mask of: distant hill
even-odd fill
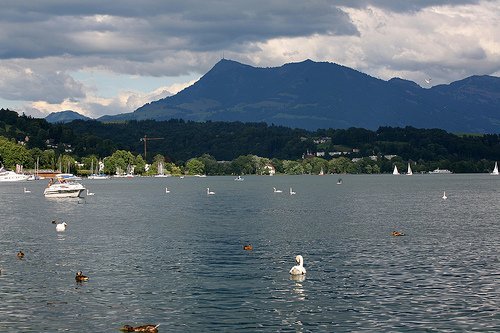
[[[100,117],[99,121],[140,120],[148,119],[165,120],[175,118],[197,121],[227,121],[260,122],[310,130],[321,128],[343,128],[356,127],[375,129],[381,126],[413,126],[419,128],[439,128],[454,132],[481,133],[500,133],[500,78],[488,76],[474,76],[446,85],[441,85],[426,89],[413,82],[396,78],[386,81],[337,64],[307,60],[303,62],[286,64],[275,68],[258,68],[225,59],[220,61],[196,83],[173,96],[146,104],[132,113]]]
[[[50,123],[66,123],[70,122],[74,120],[91,120],[92,118],[82,115],[74,111],[68,110],[65,111],[55,112],[50,113],[49,115],[45,117],[45,120]]]

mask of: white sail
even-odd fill
[[[399,172],[396,165],[394,166],[393,175],[399,175]]]
[[[493,175],[499,175],[498,165],[497,162],[495,162],[495,166],[493,171],[490,173]]]
[[[409,162],[408,165],[407,175],[413,175],[412,170]]]
[[[164,175],[164,173],[163,162],[158,162],[158,175]]]

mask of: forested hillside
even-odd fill
[[[78,160],[91,155],[100,158],[110,156],[119,149],[130,152],[135,156],[144,154],[144,136],[153,139],[147,141],[147,162],[151,163],[155,155],[161,154],[167,161],[182,165],[191,158],[207,156],[217,161],[232,161],[242,156],[251,155],[278,160],[300,160],[319,156],[326,161],[341,157],[350,159],[370,157],[377,165],[379,172],[387,172],[391,170],[394,163],[412,162],[417,166],[416,170],[426,170],[438,167],[454,169],[455,172],[487,172],[492,161],[500,160],[500,138],[498,134],[474,136],[468,135],[455,135],[439,129],[427,129],[382,127],[375,131],[357,128],[310,131],[269,125],[261,123],[221,122],[186,122],[181,120],[157,121],[150,120],[108,124],[95,121],[76,121],[66,124],[49,124],[44,120],[19,115],[13,111],[1,109],[0,114],[0,136],[24,144],[26,148],[41,151],[52,150],[54,155],[67,154]]]

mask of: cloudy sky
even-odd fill
[[[424,87],[455,81],[471,75],[500,75],[500,0],[418,0],[412,1],[390,0],[185,0],[181,1],[135,0],[106,1],[98,0],[3,0],[0,15],[0,106],[42,118],[51,112],[73,110],[94,118],[107,114],[130,112],[146,103],[175,93],[195,82],[223,57],[258,67],[273,67],[306,59],[333,62],[350,67],[385,80],[396,77],[412,80]]]

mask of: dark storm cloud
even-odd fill
[[[97,54],[127,58],[131,57],[140,61],[142,56],[146,62],[150,52],[161,50],[211,51],[230,48],[237,45],[280,37],[308,36],[315,34],[353,35],[358,33],[347,14],[327,1],[209,1],[186,1],[175,3],[163,1],[83,1],[76,3],[70,1],[39,0],[35,1],[8,1],[2,5],[3,9],[0,14],[0,58],[33,58],[68,54],[75,56]]]

